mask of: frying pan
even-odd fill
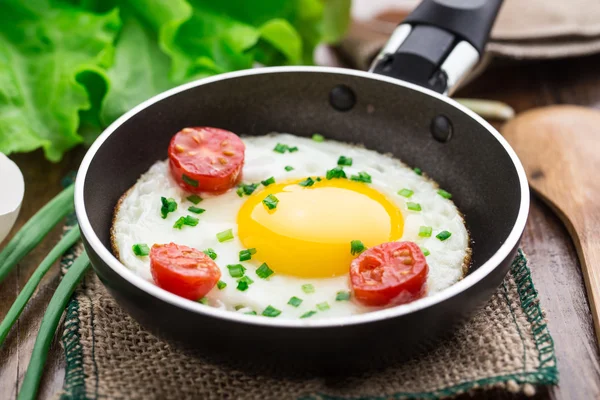
[[[486,303],[506,275],[524,229],[529,209],[528,185],[522,165],[506,141],[480,117],[445,96],[475,64],[484,47],[502,0],[426,0],[399,26],[369,72],[323,67],[285,67],[261,68],[219,75],[180,86],[144,102],[113,123],[93,144],[81,164],[76,182],[75,205],[85,247],[96,273],[118,303],[143,326],[159,336],[196,349],[217,360],[248,363],[254,368],[269,366],[278,371],[322,368],[330,371],[377,366],[426,348],[452,333],[453,328]],[[317,320],[291,320],[243,315],[211,308],[166,292],[127,269],[110,251],[110,231],[114,207],[122,194],[156,161],[164,159],[171,135],[186,126],[214,126],[245,135],[261,135],[273,132],[287,132],[306,137],[318,132],[333,140],[360,144],[382,153],[390,153],[412,166],[417,166],[450,192],[464,216],[472,238],[472,264],[466,277],[443,291],[405,305],[354,316]]]

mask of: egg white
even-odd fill
[[[218,256],[215,261],[222,271],[221,280],[228,285],[222,290],[215,288],[206,296],[210,306],[243,313],[253,311],[259,314],[269,305],[283,311],[278,318],[298,318],[309,310],[318,311],[311,319],[353,315],[373,310],[352,301],[336,301],[336,292],[350,290],[348,276],[308,279],[276,274],[266,279],[259,278],[254,271],[261,265],[255,260],[241,262],[247,269],[246,274],[255,282],[245,291],[236,290],[237,280],[229,275],[226,265],[239,263],[239,253],[244,247],[237,237],[237,213],[247,197],[240,198],[234,190],[218,195],[203,195],[203,201],[197,206],[206,210],[202,215],[196,215],[186,210],[193,204],[186,199],[190,194],[182,190],[170,175],[168,161],[157,161],[121,199],[115,211],[112,232],[113,250],[122,263],[142,277],[152,282],[149,257],[137,257],[131,248],[136,243],[161,244],[173,242],[202,250],[212,247]],[[371,186],[387,196],[401,210],[404,220],[404,230],[401,241],[412,241],[430,251],[427,261],[430,268],[427,283],[429,295],[444,289],[462,278],[470,258],[469,237],[461,214],[452,201],[444,198],[437,193],[438,187],[435,182],[418,174],[397,159],[361,147],[334,141],[317,142],[288,134],[273,134],[259,137],[245,137],[246,156],[243,174],[243,182],[259,182],[272,176],[278,181],[324,176],[326,171],[336,166],[339,155],[353,158],[353,166],[344,168],[348,176],[364,171],[372,176]],[[175,199],[179,208],[162,220],[160,196]],[[172,226],[178,218],[187,215],[197,216],[201,222],[195,227],[184,226],[180,231]],[[300,148],[295,152],[282,154],[272,151],[277,143]],[[223,243],[218,242],[216,234],[228,229],[233,229],[234,239]],[[420,226],[430,226],[434,229],[430,238],[418,236]],[[423,211],[417,212],[408,210],[405,203],[409,201],[419,203]],[[396,193],[402,188],[413,189],[414,193],[409,200]],[[434,237],[443,230],[451,231],[452,236],[443,242]],[[298,308],[287,304],[292,295],[304,300]],[[312,284],[316,290],[308,295],[302,291],[302,284]],[[317,304],[328,302],[330,309],[319,312]],[[285,166],[293,167],[293,171],[286,171]]]

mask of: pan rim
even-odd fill
[[[515,152],[505,139],[487,122],[472,111],[446,96],[425,88],[394,78],[362,71],[333,67],[309,66],[268,67],[231,72],[190,82],[161,93],[143,102],[126,113],[105,129],[88,150],[79,168],[75,184],[75,209],[82,235],[86,238],[88,244],[103,262],[124,280],[151,296],[177,307],[198,314],[234,322],[268,327],[287,328],[330,328],[368,323],[395,318],[435,306],[467,290],[492,273],[510,254],[521,238],[529,214],[530,196],[527,178],[523,167]],[[94,231],[88,218],[84,200],[84,191],[87,172],[97,152],[112,133],[133,116],[148,107],[168,97],[193,88],[218,81],[253,75],[291,72],[328,73],[354,76],[381,81],[400,86],[434,97],[458,109],[484,127],[504,148],[511,160],[519,178],[520,198],[519,212],[512,230],[493,255],[476,270],[460,281],[433,295],[404,305],[346,317],[338,317],[316,320],[305,320],[261,318],[207,307],[197,302],[185,299],[162,289],[139,276],[122,264],[102,243]]]

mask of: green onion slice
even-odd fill
[[[161,197],[161,217],[166,220],[168,213],[175,211],[177,208],[177,203],[173,198],[169,198]]]
[[[192,206],[188,208],[188,211],[193,212],[191,213],[201,214],[205,212],[207,210],[203,209],[193,206]]]
[[[274,151],[282,154],[284,153],[288,150],[288,146],[284,144],[279,143],[278,142],[273,150]]]
[[[414,191],[411,190],[406,188],[404,188],[399,191],[398,190],[398,194],[404,197],[409,198],[414,194]]]
[[[243,265],[239,264],[230,264],[226,266],[228,267],[227,268],[231,277],[236,278],[240,278],[245,275],[244,274],[246,270],[246,269]]]
[[[223,242],[234,239],[233,238],[232,228],[227,230],[223,231],[216,234],[216,236],[219,242]]]
[[[358,175],[352,175],[350,179],[354,181],[362,182],[367,183],[372,183],[371,176],[367,173],[363,171],[361,172],[359,172]]]
[[[143,243],[138,243],[140,244],[134,244],[132,247],[133,253],[137,256],[148,256],[150,251],[150,249],[148,245]]]
[[[290,171],[294,170],[295,169],[291,166],[285,166],[284,169],[289,172]]]
[[[217,283],[217,287],[219,290],[223,290],[227,285],[227,283],[223,281],[219,280]]]
[[[238,284],[237,289],[241,291],[244,291],[248,289],[249,285],[250,285],[255,282],[250,278],[248,276],[244,276],[241,278],[237,280]]]
[[[274,272],[274,271],[270,269],[268,265],[265,263],[263,263],[256,271],[257,277],[258,275],[261,279],[265,279],[272,275]]]
[[[442,189],[439,189],[437,192],[439,195],[447,199],[451,199],[452,198],[452,194]]]
[[[325,311],[331,308],[327,302],[321,302],[323,303],[319,303],[315,306],[321,311]]]
[[[420,226],[419,231],[419,236],[422,237],[431,237],[432,233],[432,227],[426,226]]]
[[[411,202],[407,202],[406,205],[409,210],[414,211],[421,211],[422,209],[420,204],[418,203]]]
[[[266,198],[262,200],[262,203],[270,210],[272,210],[276,208],[279,201],[273,194],[269,194]]]
[[[422,175],[422,170],[420,168],[416,167],[412,170],[418,175]]]
[[[247,261],[251,259],[253,254],[256,254],[256,249],[254,248],[249,249],[241,250],[239,253],[239,261]]]
[[[196,205],[200,203],[203,199],[199,196],[194,194],[187,197],[186,199]]]
[[[347,178],[346,174],[341,166],[338,166],[326,172],[326,179],[330,180],[335,178],[338,179],[345,179]]]
[[[311,284],[305,284],[301,286],[303,287],[302,288],[303,292],[308,294],[316,292],[315,291],[315,289],[313,285]]]
[[[302,318],[308,318],[316,314],[316,311],[311,311],[313,310],[309,311],[305,313],[301,316],[299,317]]]
[[[315,181],[310,177],[309,177],[304,180],[298,183],[298,185],[305,187],[309,187],[313,185],[314,185]]]
[[[351,244],[351,254],[354,255],[360,254],[366,250],[366,248],[363,243],[359,240],[352,240],[350,244]]]
[[[303,301],[303,300],[295,296],[294,296],[290,298],[287,304],[292,305],[290,306],[296,307],[300,306],[300,305]]]
[[[208,305],[208,298],[204,297],[200,299],[199,298],[198,302],[205,305]]]
[[[275,183],[275,181],[274,177],[271,177],[263,181],[260,182],[265,186],[265,187]]]
[[[346,301],[350,299],[350,292],[348,291],[338,291],[336,295],[336,301]]]
[[[424,256],[428,256],[430,255],[430,251],[426,248],[422,247],[420,248]]]
[[[184,174],[182,174],[182,180],[187,184],[193,187],[198,187],[199,184],[197,180],[191,178]]]
[[[299,150],[298,147],[294,146],[295,147],[288,147],[288,151],[291,153],[295,152]]]
[[[213,260],[215,260],[217,258],[217,254],[216,253],[212,248],[209,248],[203,251],[206,255],[207,255]]]
[[[316,142],[323,142],[325,141],[325,137],[323,135],[319,134],[313,134],[312,136],[312,140]]]
[[[340,166],[352,166],[353,162],[353,159],[349,157],[346,157],[342,155],[338,158],[337,164]]]
[[[280,315],[281,313],[281,311],[277,309],[270,305],[262,312],[263,317],[264,316],[269,317],[276,317]]]
[[[440,241],[444,241],[451,237],[451,232],[444,230],[436,235],[436,239],[437,237]]]
[[[246,315],[257,315],[256,311],[250,311],[248,312],[243,313]]]

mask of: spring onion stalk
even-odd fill
[[[67,215],[74,210],[74,184],[65,189],[43,207],[20,229],[0,253],[0,282],[2,282],[15,265],[36,246],[37,246],[53,227]]]
[[[31,277],[17,297],[15,301],[9,310],[4,319],[0,324],[0,347],[2,345],[11,328],[19,317],[32,295],[44,276],[52,266],[57,259],[61,256],[71,247],[76,243],[80,236],[79,228],[76,226],[70,230],[48,254],[34,272]]]
[[[18,396],[18,400],[35,400],[43,372],[49,349],[62,315],[73,292],[89,266],[89,259],[85,251],[77,258],[65,274],[48,305],[43,317],[32,353],[32,355]]]

